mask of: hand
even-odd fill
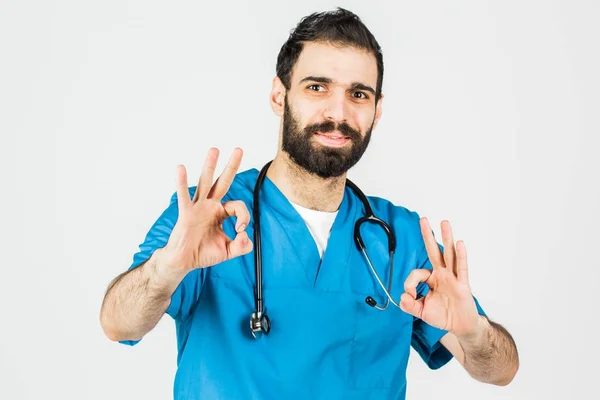
[[[161,256],[162,264],[171,271],[188,272],[196,268],[202,268],[218,264],[233,258],[249,253],[253,246],[245,230],[250,220],[249,212],[244,202],[240,201],[229,201],[221,204],[222,198],[226,195],[240,165],[242,156],[242,150],[238,148],[234,150],[226,167],[216,182],[212,184],[214,172],[216,168],[219,153],[218,149],[212,148],[209,152],[193,199],[190,198],[187,180],[187,173],[184,166],[177,166],[177,193],[179,216]],[[236,216],[236,236],[233,241],[223,232],[222,224],[229,216]]]
[[[455,249],[451,227],[449,221],[443,221],[441,225],[444,250],[443,256],[436,242],[429,224],[426,218],[421,218],[420,225],[426,248],[433,270],[423,269],[414,269],[406,279],[400,305],[402,310],[419,318],[430,325],[450,332],[458,336],[467,336],[476,332],[479,321],[479,315],[473,298],[468,280],[468,271],[465,247],[463,241],[458,241]],[[430,289],[426,296],[416,300],[416,287],[421,282],[425,282]]]

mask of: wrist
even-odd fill
[[[463,346],[474,347],[478,346],[486,341],[488,337],[489,329],[491,329],[491,325],[486,317],[482,315],[478,315],[478,319],[477,324],[473,331],[462,335],[457,335],[458,340],[460,341]]]
[[[172,264],[171,259],[165,251],[164,248],[159,248],[154,253],[148,263],[148,274],[149,282],[156,290],[165,292],[171,295],[185,276],[186,273],[176,268]]]

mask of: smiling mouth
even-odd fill
[[[329,132],[327,133],[317,132],[314,134],[321,136],[331,139],[338,140],[344,139],[348,139],[349,137],[338,132]]]
[[[316,140],[322,145],[329,147],[343,147],[348,145],[351,141],[349,137],[337,132],[324,133],[317,132],[315,135]]]

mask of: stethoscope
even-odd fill
[[[354,183],[347,179],[345,184],[352,189],[362,203],[365,210],[365,215],[356,221],[354,227],[354,240],[358,248],[363,254],[373,275],[386,295],[386,301],[384,306],[379,306],[373,297],[369,296],[365,299],[367,304],[380,310],[386,310],[390,302],[400,309],[399,304],[391,297],[393,270],[393,259],[396,243],[395,237],[389,225],[374,215],[371,207],[366,197],[363,193]],[[254,293],[255,307],[256,311],[252,313],[250,321],[250,326],[253,336],[257,339],[270,332],[271,324],[264,307],[262,295],[262,255],[261,251],[260,214],[259,194],[268,169],[272,162],[271,160],[264,166],[260,172],[255,185],[253,194],[254,244],[254,256],[256,284]],[[372,264],[361,236],[360,231],[361,225],[366,222],[375,223],[383,228],[387,236],[390,261],[389,278],[388,288],[386,288]]]

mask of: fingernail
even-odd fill
[[[245,229],[247,226],[247,224],[242,224],[237,228],[237,232],[241,232],[241,231],[245,230]]]

